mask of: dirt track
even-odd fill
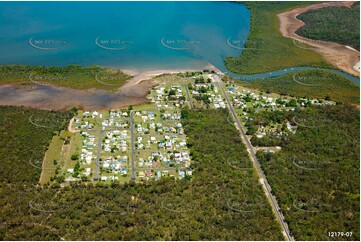
[[[346,46],[336,43],[324,41],[314,40],[299,36],[294,32],[298,29],[304,25],[304,23],[296,18],[298,15],[309,10],[313,9],[317,9],[325,7],[335,6],[344,7],[351,7],[354,2],[328,2],[326,3],[314,4],[306,7],[298,8],[294,9],[290,11],[279,14],[278,16],[280,23],[279,27],[281,32],[284,37],[291,38],[302,43],[305,43],[313,47],[309,48],[321,54],[327,62],[348,73],[358,76],[360,76],[360,72],[354,69],[354,67],[360,60],[360,52],[350,47]],[[296,46],[297,46],[297,42],[294,42]]]

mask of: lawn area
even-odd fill
[[[155,109],[154,104],[141,104],[143,105],[138,105],[133,107],[133,110],[136,111],[154,111]]]
[[[82,138],[79,132],[73,134],[70,138],[70,140],[69,144],[65,145],[62,153],[61,154],[62,173],[65,174],[65,178],[72,176],[66,173],[67,169],[71,168],[75,168],[74,167],[77,162],[76,160],[72,160],[71,157],[74,153],[80,155],[81,151],[82,143]]]
[[[61,137],[56,135],[57,136],[54,136],[50,144],[48,149],[45,154],[42,173],[41,178],[39,182],[42,185],[46,184],[54,174],[56,168],[56,164],[59,164],[60,160],[60,155],[62,148],[64,144],[64,140],[61,139]],[[56,161],[55,165],[54,161]]]
[[[333,68],[324,62],[321,56],[313,51],[303,49],[296,47],[291,39],[283,37],[279,30],[279,22],[277,14],[299,7],[310,5],[310,2],[244,2],[251,12],[251,32],[245,45],[248,49],[243,51],[239,57],[228,57],[225,61],[227,68],[233,72],[243,74],[250,74],[266,72],[296,66],[312,66]]]
[[[70,156],[74,154],[79,154],[81,153],[82,143],[83,140],[79,132],[75,133],[74,133],[72,137],[71,144]]]

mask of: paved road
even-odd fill
[[[249,151],[254,165],[259,176],[262,184],[266,193],[266,195],[269,199],[275,215],[282,227],[283,231],[286,236],[287,240],[291,241],[294,240],[290,233],[288,226],[285,222],[283,214],[280,211],[277,201],[271,193],[271,188],[268,183],[267,179],[262,170],[259,162],[255,154],[253,147],[249,141],[243,129],[236,113],[229,99],[226,94],[226,92],[220,77],[214,73],[213,78],[219,85],[223,93],[228,105],[229,110],[230,110],[238,128],[239,129]]]
[[[172,151],[173,150],[161,149],[156,150],[152,149],[134,149],[134,153],[141,152],[150,152],[155,153],[168,151]],[[178,152],[187,152],[190,150],[186,149],[177,149]]]
[[[134,114],[133,111],[131,111],[130,116],[130,122],[131,138],[131,165],[132,169],[131,180],[135,180],[136,178],[135,173],[134,156],[134,151],[135,153],[134,146],[134,127],[133,118]]]
[[[96,164],[94,177],[94,181],[97,181],[98,180],[99,172],[99,162],[101,153],[102,139],[102,135],[104,131],[100,130],[99,133],[99,137],[97,145],[97,151]]]
[[[193,106],[191,98],[189,92],[188,86],[189,85],[185,84],[184,85],[188,99],[190,105],[190,109],[193,109]]]
[[[129,130],[129,128],[119,128],[121,129],[117,128],[113,128],[111,129],[98,129],[82,130],[78,130],[80,131],[89,132],[93,132],[108,131],[114,131],[118,130],[121,131],[125,130]]]
[[[159,171],[170,170],[188,170],[191,168],[187,167],[178,168],[172,167],[166,167],[162,168],[160,167],[156,168],[152,168],[148,167],[150,168],[136,168],[136,170],[144,171],[155,170]]]

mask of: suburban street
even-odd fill
[[[193,109],[193,106],[189,92],[188,85],[184,84],[186,85],[184,85],[188,99],[189,105],[190,105],[190,109]]]
[[[142,152],[151,152],[152,153],[161,152],[162,150],[157,149],[159,150],[156,150],[152,149],[154,150],[148,149],[135,149],[134,152],[136,153],[137,152],[141,153]],[[183,151],[185,150],[181,150],[179,151]]]
[[[131,138],[131,165],[132,169],[131,180],[135,180],[136,178],[135,173],[134,156],[134,129],[133,116],[134,114],[132,110],[130,113],[130,122]]]
[[[184,167],[180,168],[172,167],[162,168],[158,167],[156,168],[135,168],[135,170],[144,171],[149,171],[150,169],[152,170],[159,171],[163,171],[168,170],[166,171],[172,170],[176,171],[177,170],[187,170],[191,169],[188,167]]]
[[[98,181],[99,167],[99,163],[101,150],[102,142],[102,138],[103,130],[100,130],[99,133],[99,137],[97,145],[97,151],[96,164],[94,177],[94,181]]]
[[[283,231],[282,231],[286,238],[290,241],[294,240],[290,234],[288,226],[284,220],[284,217],[280,210],[277,202],[271,192],[271,188],[268,183],[267,179],[262,170],[259,162],[257,158],[252,145],[248,139],[243,129],[236,113],[226,93],[222,80],[218,74],[211,75],[215,82],[219,84],[227,103],[229,109],[233,117],[236,122],[236,127],[240,130],[242,139],[246,145],[255,168],[258,175],[260,177],[260,181],[269,200],[275,215],[277,219],[282,227]]]

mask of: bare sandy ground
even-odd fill
[[[359,66],[360,56],[360,52],[350,47],[346,46],[336,43],[324,41],[314,40],[302,37],[296,34],[296,30],[303,26],[304,22],[297,19],[296,17],[300,14],[309,10],[314,9],[319,9],[325,7],[335,6],[344,7],[351,7],[354,2],[347,1],[349,2],[330,2],[310,5],[310,6],[299,8],[294,9],[290,11],[278,14],[278,16],[280,23],[279,29],[284,37],[291,38],[297,41],[308,44],[313,48],[309,48],[321,54],[327,62],[348,73],[352,74],[356,76],[360,76],[359,70],[357,70],[357,66]],[[298,42],[294,42],[296,46]]]
[[[150,88],[155,84],[152,80],[154,77],[159,76],[163,74],[171,74],[189,71],[201,71],[199,70],[193,69],[195,70],[175,69],[170,69],[166,70],[156,70],[140,71],[142,72],[131,70],[123,70],[124,72],[133,76],[133,78],[129,80],[128,81],[128,82],[119,89],[117,93],[125,95],[128,97],[142,97],[146,96],[147,93]],[[211,65],[209,65],[204,69],[219,71],[218,69]]]

